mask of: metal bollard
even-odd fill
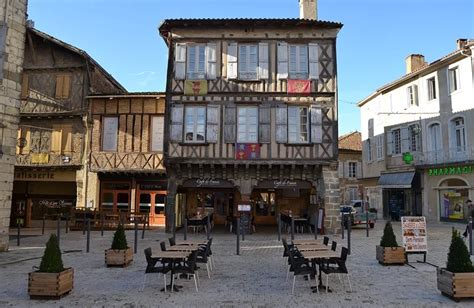
[[[17,246],[20,246],[20,238],[21,234],[20,236],[21,230],[21,223],[17,223]]]
[[[281,215],[280,212],[277,216],[278,232],[278,241],[282,240],[281,239]]]
[[[176,238],[176,224],[175,217],[173,214],[172,230],[172,237],[174,241]]]
[[[472,234],[473,222],[472,217],[469,222],[468,228],[469,236],[468,234],[469,242],[469,249],[470,255],[473,255],[473,241]]]
[[[141,239],[144,239],[146,226],[146,221],[143,222],[142,234]]]
[[[66,217],[66,224],[65,233],[67,234],[68,233],[69,223],[69,215],[64,216]]]
[[[369,237],[369,213],[367,209],[366,214],[366,237]]]
[[[350,217],[348,217],[347,228],[347,238],[348,252],[349,256],[351,253],[351,235],[352,221]]]
[[[187,217],[185,217],[184,222],[184,228],[183,239],[186,240],[187,240],[187,231],[188,227],[187,223],[188,221]]]
[[[236,224],[236,254],[239,255],[240,253],[240,219],[238,216]]]
[[[315,240],[317,240],[318,228],[318,209],[314,214],[314,232]]]
[[[46,219],[45,215],[43,215],[42,228],[42,235],[44,235],[45,229],[45,217]]]
[[[138,253],[137,252],[138,236],[138,224],[136,220],[134,222],[134,254]]]
[[[104,234],[104,221],[105,219],[103,214],[101,214],[101,236],[105,235]]]
[[[89,253],[90,249],[90,233],[91,229],[90,222],[90,218],[87,218],[87,233],[86,252]]]
[[[58,245],[60,242],[60,218],[58,215],[57,222],[57,233]]]
[[[291,240],[294,240],[294,218],[292,215],[291,220]]]
[[[85,235],[86,229],[86,222],[87,218],[85,217],[87,217],[86,213],[84,213],[82,223],[82,231],[83,235]]]
[[[211,228],[210,219],[210,215],[208,215],[207,218],[207,227],[206,229],[207,233],[206,231],[207,235],[207,240],[211,239],[210,238],[210,226]]]
[[[344,239],[345,227],[345,222],[346,220],[345,215],[346,214],[342,213],[341,226],[341,231],[342,229],[341,235],[341,239]]]

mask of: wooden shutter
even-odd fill
[[[338,164],[338,174],[339,178],[343,178],[344,176],[344,163],[343,161],[339,161]]]
[[[179,105],[173,105],[171,108],[171,118],[170,137],[170,141],[175,142],[182,142],[183,128],[183,115],[184,109],[183,105],[177,104]]]
[[[73,137],[72,126],[71,124],[67,124],[62,126],[61,145],[61,150],[63,154],[72,152],[72,139]]]
[[[105,151],[117,151],[117,147],[118,125],[118,117],[104,117],[103,120],[102,144],[102,150]]]
[[[163,151],[163,147],[164,125],[164,117],[162,116],[154,116],[152,117],[151,130],[151,151],[156,152],[161,152]]]
[[[277,45],[277,55],[278,67],[277,78],[280,79],[287,79],[288,77],[288,46],[286,42],[278,42]]]
[[[70,93],[71,79],[71,75],[69,74],[61,74],[56,76],[56,83],[55,98],[60,99],[64,99],[69,98]]]
[[[175,46],[175,64],[174,71],[175,79],[179,80],[183,80],[185,79],[186,67],[186,44],[182,43],[177,43]]]
[[[258,47],[259,59],[259,78],[265,80],[269,78],[269,74],[268,61],[269,54],[268,43],[259,43]]]
[[[413,93],[414,105],[418,106],[419,105],[418,96],[418,86],[416,85],[411,86],[413,87]]]
[[[356,176],[358,179],[362,178],[361,162],[360,164],[360,162],[356,162]]]
[[[21,127],[18,127],[17,133],[16,146],[16,153],[17,155],[22,154],[21,151],[21,147],[19,146],[21,137],[22,137],[22,131]]]
[[[373,137],[374,135],[374,119],[372,118],[368,120],[368,134],[369,138]]]
[[[219,116],[219,105],[208,105],[207,108],[207,122],[206,137],[206,141],[210,143],[217,143],[218,141]]]
[[[233,105],[228,105],[224,107],[225,118],[224,125],[224,143],[235,143],[236,137],[236,106],[232,104]]]
[[[315,80],[319,79],[319,48],[318,44],[312,43],[311,42],[308,46],[309,52],[309,79],[311,79]]]
[[[21,92],[21,99],[25,99],[28,97],[29,93],[29,80],[28,75],[29,74],[23,73],[22,77]]]
[[[311,105],[311,142],[314,143],[322,143],[322,114],[321,109],[319,106],[315,105]]]
[[[344,162],[343,166],[344,170],[343,169],[344,175],[347,178],[349,178],[350,172],[349,174],[349,170],[350,162],[346,162],[348,161]]]
[[[393,153],[393,131],[389,131],[386,133],[387,139],[387,155],[392,155]]]
[[[401,151],[402,153],[409,152],[410,150],[410,136],[409,132],[408,127],[403,127],[400,129],[401,143]]]
[[[276,142],[279,143],[287,143],[288,137],[288,120],[287,109],[287,105],[283,104],[277,106],[276,111]]]
[[[259,106],[259,143],[270,143],[271,141],[271,132],[270,134],[271,126],[271,111],[270,104],[268,103],[263,103],[263,104]]]
[[[56,85],[55,94],[55,98],[62,98],[62,94],[63,82],[64,81],[62,77],[64,77],[61,75],[57,75],[56,78]]]
[[[51,136],[51,152],[58,154],[60,154],[61,153],[62,129],[61,125],[53,125],[53,130]]]
[[[227,49],[227,75],[228,79],[237,79],[238,76],[237,55],[238,52],[237,43],[229,43]]]
[[[69,98],[70,94],[71,80],[71,75],[69,74],[65,75],[63,75],[63,85],[62,94],[62,98]]]
[[[216,49],[217,49],[216,43],[208,43],[206,47],[206,67],[207,79],[212,80],[216,79],[217,61]]]

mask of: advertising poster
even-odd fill
[[[427,241],[426,224],[426,220],[424,216],[402,216],[401,218],[403,245],[405,248],[406,252],[427,252]]]

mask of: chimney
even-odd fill
[[[317,0],[299,0],[300,14],[300,19],[318,20],[317,19]]]
[[[424,56],[419,54],[413,54],[406,57],[406,74],[409,74],[427,65],[428,64],[425,60]]]
[[[463,49],[466,45],[467,43],[467,39],[458,39],[456,42],[457,46],[457,50]]]

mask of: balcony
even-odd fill
[[[73,166],[77,167],[82,165],[81,158],[81,153],[79,152],[55,153],[33,153],[32,152],[25,154],[16,154],[16,161],[15,165],[25,167],[58,167]]]
[[[403,160],[403,155],[395,155],[387,157],[387,168],[396,168],[412,166],[423,166],[441,164],[448,164],[452,163],[469,161],[474,160],[474,148],[470,147],[455,147],[457,148],[452,148],[433,151],[417,152],[412,152],[413,158],[413,162],[407,162]]]
[[[146,153],[140,152],[121,153],[113,152],[91,152],[91,169],[94,171],[143,171],[147,170],[154,171],[164,171],[165,169],[163,163],[163,156],[161,153],[151,152]]]

